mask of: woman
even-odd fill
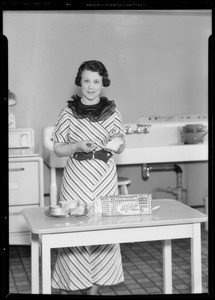
[[[121,137],[121,143],[115,151],[116,153],[120,153],[125,149],[124,132],[121,116],[116,106],[114,101],[110,101],[105,97],[100,97],[101,89],[110,85],[110,80],[105,66],[99,61],[92,60],[81,63],[75,80],[75,84],[81,87],[81,97],[75,94],[69,102],[68,100],[68,106],[61,111],[52,136],[54,143],[54,151],[58,157],[69,156],[63,175],[61,184],[60,197],[60,201],[68,201],[80,199],[87,204],[92,203],[96,196],[117,195],[117,179],[116,166],[112,157],[112,152],[105,149],[108,142],[116,137]],[[113,244],[111,245],[101,245],[81,247],[63,248],[59,249],[58,256],[52,278],[52,287],[64,290],[72,290],[87,289],[87,294],[92,295],[97,294],[99,285],[113,285],[122,282],[124,278],[121,261],[120,244]]]

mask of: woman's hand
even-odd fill
[[[78,144],[77,146],[81,152],[85,152],[88,153],[93,151],[98,146],[95,143],[89,140],[83,140],[85,141],[81,141],[76,144]]]
[[[55,142],[54,145],[54,151],[57,157],[64,157],[72,155],[76,152],[79,151],[85,152],[87,153],[92,151],[97,147],[95,143],[89,140],[86,140],[82,141],[74,143],[63,143]]]
[[[124,142],[119,148],[116,153],[119,154],[123,152],[126,146],[125,140]]]

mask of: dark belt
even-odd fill
[[[103,149],[101,150],[95,151],[87,153],[85,152],[75,152],[73,156],[76,160],[83,161],[81,160],[96,159],[101,160],[105,162],[106,162],[111,158],[113,154],[109,151]]]

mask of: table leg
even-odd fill
[[[164,293],[167,294],[172,294],[172,253],[171,240],[164,240],[163,243],[163,277]]]
[[[201,236],[200,223],[197,223],[193,224],[193,235],[191,239],[191,271],[192,289],[192,293],[202,293],[202,279],[201,260]]]
[[[31,233],[31,290],[32,294],[39,294],[39,235]]]
[[[45,294],[51,294],[51,250],[49,246],[48,239],[46,241],[43,235],[42,237],[42,253],[41,257],[42,261],[42,293]]]

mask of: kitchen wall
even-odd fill
[[[66,106],[66,102],[72,94],[80,92],[74,84],[74,79],[81,62],[90,59],[101,60],[106,66],[109,72],[111,83],[110,87],[103,89],[103,94],[109,98],[115,100],[125,123],[135,123],[140,116],[149,115],[192,114],[198,113],[207,114],[208,106],[208,38],[211,34],[211,11],[206,11],[94,11],[3,11],[3,33],[8,38],[9,72],[9,89],[17,95],[17,105],[10,109],[15,113],[17,127],[29,127],[34,129],[36,152],[42,154],[42,132],[44,127],[54,124],[61,109]],[[182,164],[185,188],[189,188],[189,203],[193,205],[201,204],[203,197],[207,192],[207,163],[198,163],[194,164]],[[175,186],[176,182],[172,173],[153,173],[147,183],[142,180],[140,166],[125,166],[118,169],[120,175],[129,176],[133,180],[129,192],[151,192],[154,186]],[[49,193],[49,169],[44,165],[45,192]],[[58,170],[58,184],[59,186],[62,171]]]

